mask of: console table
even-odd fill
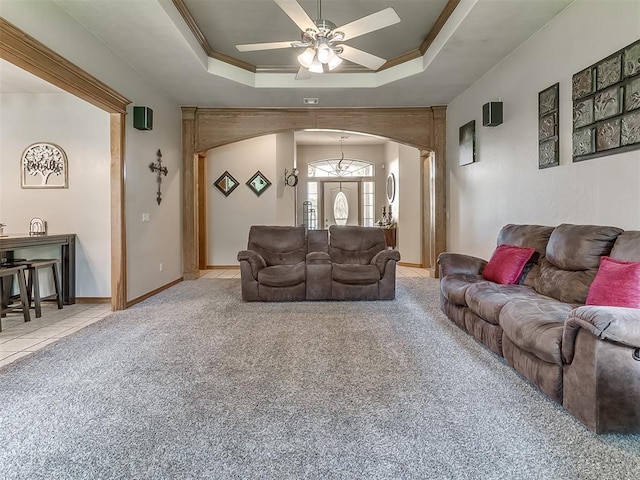
[[[386,243],[388,247],[395,249],[397,245],[396,244],[396,231],[397,231],[395,227],[391,228],[382,228],[382,229],[384,233]]]
[[[14,258],[13,253],[14,249],[19,249],[40,246],[60,245],[62,295],[64,305],[75,304],[76,249],[75,250],[76,234],[54,234],[40,235],[18,234],[8,234],[10,235],[0,237],[0,258],[10,260]]]

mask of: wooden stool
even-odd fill
[[[30,322],[29,305],[30,305],[24,273],[27,266],[21,265],[7,266],[0,267],[0,317],[4,317],[7,313],[11,313],[22,310],[25,322]],[[5,289],[5,279],[10,280],[15,275],[17,276],[20,294],[19,299],[21,305],[10,303],[11,292],[9,291],[11,283],[9,282],[6,283],[7,287]],[[0,331],[2,331],[1,324],[0,319]]]
[[[58,269],[59,259],[33,259],[19,263],[26,266],[29,273],[27,287],[29,304],[30,306],[33,298],[36,318],[41,318],[41,301],[55,300],[59,309],[63,309],[62,297]],[[39,277],[38,273],[41,268],[52,268],[55,293],[49,296],[41,297],[40,290]]]

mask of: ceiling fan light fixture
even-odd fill
[[[317,57],[320,62],[324,64],[328,64],[335,56],[335,53],[331,47],[325,43],[323,43],[318,46],[317,53]]]
[[[306,68],[310,68],[312,64],[315,57],[315,51],[311,48],[307,48],[303,53],[298,56],[298,60],[300,64],[301,65]]]
[[[341,64],[343,60],[337,55],[334,55],[334,56],[327,64],[330,71],[334,70],[337,67]]]
[[[323,73],[323,66],[321,62],[316,58],[315,58],[312,63],[308,69],[310,72],[315,73]]]

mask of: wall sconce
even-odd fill
[[[295,187],[298,183],[298,169],[294,167],[290,173],[288,171],[285,167],[285,170],[284,175],[285,185],[292,187]]]

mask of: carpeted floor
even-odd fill
[[[439,312],[437,279],[399,278],[395,302],[307,302],[288,304],[241,303],[239,280],[202,279],[180,284],[124,312],[119,312],[0,370],[0,478],[5,479],[301,479],[637,479],[640,471],[640,435],[595,435],[528,384],[498,358],[454,326]]]

